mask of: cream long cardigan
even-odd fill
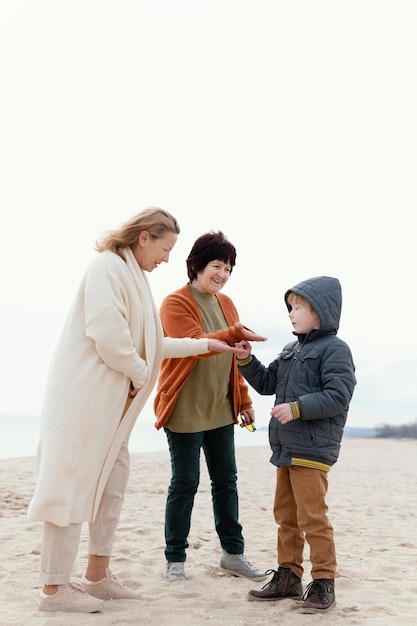
[[[47,521],[60,526],[94,520],[107,481],[123,442],[127,442],[136,420],[154,387],[163,358],[190,356],[209,352],[207,339],[180,339],[164,338],[160,321],[147,278],[139,266],[130,248],[123,250],[125,261],[110,251],[99,253],[87,270],[67,319],[50,367],[41,419],[41,429],[37,457],[37,481],[34,495],[28,510],[29,519],[35,521]],[[130,381],[140,390],[124,414]]]

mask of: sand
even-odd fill
[[[324,615],[304,615],[299,612],[301,601],[249,602],[247,592],[264,584],[230,576],[219,569],[220,547],[213,525],[210,490],[204,461],[200,488],[195,501],[186,565],[187,581],[168,582],[162,578],[165,564],[163,529],[165,497],[170,475],[169,456],[167,452],[133,454],[130,479],[118,530],[111,566],[114,574],[142,593],[143,601],[108,601],[103,612],[92,614],[47,613],[38,611],[39,582],[38,573],[42,524],[27,522],[26,510],[33,491],[35,457],[1,460],[0,540],[3,552],[0,573],[1,597],[0,626],[123,625],[161,626],[181,624],[187,626],[205,625],[252,626],[271,624],[290,626],[318,624],[347,625],[362,624],[391,626],[417,624],[417,441],[344,438],[340,460],[331,471],[328,499],[330,517],[334,526],[338,559],[336,586],[337,606]],[[246,544],[245,553],[252,562],[263,569],[276,568],[276,526],[272,515],[275,469],[269,462],[269,446],[238,447],[240,513]],[[83,575],[86,558],[86,528],[73,574],[74,581]],[[304,586],[310,582],[310,566],[306,548]]]

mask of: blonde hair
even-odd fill
[[[317,313],[314,308],[308,300],[299,294],[292,292],[290,292],[287,297],[287,301],[288,303],[291,307],[298,304],[301,305],[305,305],[309,306],[311,312],[316,314],[317,316]]]
[[[141,232],[147,231],[152,239],[158,239],[164,236],[167,232],[180,233],[180,229],[177,220],[168,212],[157,207],[148,207],[132,218],[118,229],[109,232],[101,238],[96,241],[95,248],[98,252],[102,252],[106,250],[110,250],[122,257],[120,250],[125,247],[133,247],[136,243]]]

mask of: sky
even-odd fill
[[[40,415],[50,360],[75,292],[94,251],[95,239],[149,205],[163,207],[175,215],[182,229],[170,260],[148,275],[156,302],[187,282],[185,259],[196,237],[210,230],[222,230],[237,248],[237,264],[224,291],[233,298],[243,323],[268,337],[267,343],[254,346],[253,351],[267,366],[293,336],[283,297],[286,290],[304,278],[325,274],[340,278],[344,299],[339,336],[351,346],[358,380],[347,421],[350,426],[402,425],[417,419],[417,370],[415,222],[417,157],[416,5],[414,0],[285,1],[277,0],[16,0],[0,4],[0,134],[0,205],[2,214],[0,340],[0,415]],[[266,426],[274,399],[252,393],[257,423]]]

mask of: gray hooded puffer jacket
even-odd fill
[[[302,465],[327,470],[337,461],[350,402],[356,382],[354,365],[350,349],[346,343],[336,336],[340,320],[342,304],[341,286],[336,278],[321,276],[304,280],[286,292],[285,301],[289,310],[288,297],[290,291],[299,294],[310,302],[320,319],[320,330],[314,330],[307,335],[299,335],[297,340],[287,344],[275,360],[267,368],[254,356],[249,364],[239,368],[244,377],[255,390],[262,395],[275,395],[275,405],[297,401],[301,417],[283,425],[275,417],[271,417],[269,428],[269,438],[272,451],[271,463],[277,466]]]

